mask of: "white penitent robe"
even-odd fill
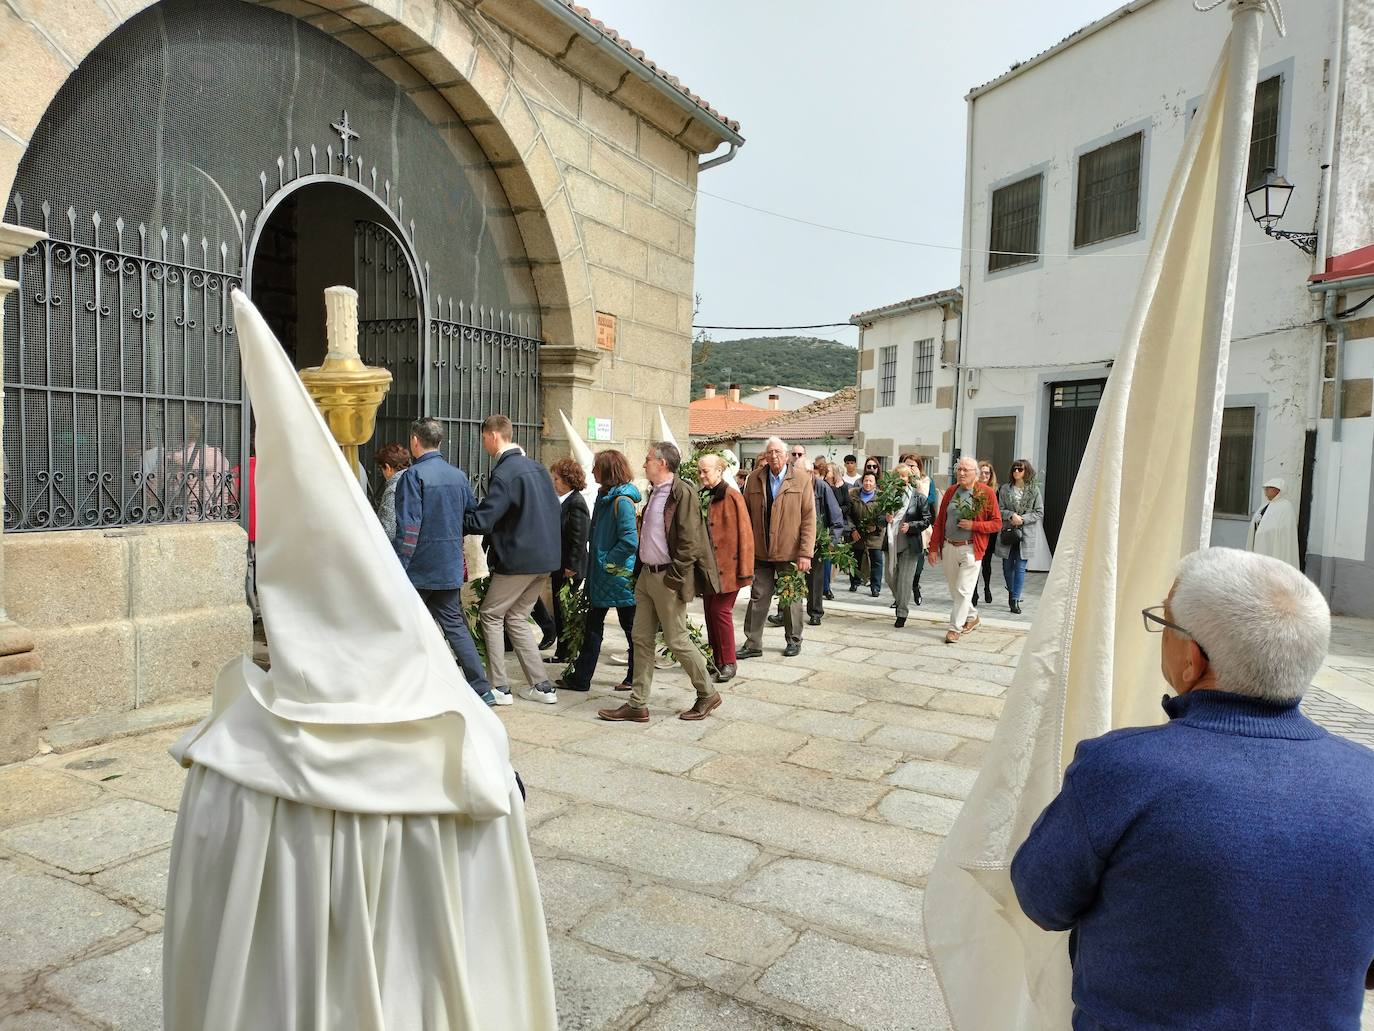
[[[1281,496],[1260,507],[1251,520],[1247,546],[1249,550],[1276,558],[1288,563],[1296,568],[1300,568],[1296,512],[1291,502]]]
[[[228,664],[217,676],[211,714],[176,742],[172,755],[188,769],[170,860],[163,957],[164,1027],[171,1031],[496,1031],[553,1031],[557,1024],[545,924],[520,796],[503,724],[464,680],[443,637],[407,577],[322,419],[258,311],[236,290],[233,299],[243,369],[257,419],[258,584],[272,660],[266,672],[244,659]]]

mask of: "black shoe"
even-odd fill
[[[832,591],[827,590],[823,592],[823,600],[835,601],[835,597]]]
[[[871,596],[875,598],[879,597],[880,594],[880,590],[871,590]]]
[[[851,584],[849,588],[849,592],[853,593],[857,592],[858,588],[858,584]]]
[[[763,653],[761,649],[752,647],[746,646],[737,650],[737,660],[749,659],[750,658],[761,657]]]
[[[799,641],[791,641],[786,646],[782,653],[784,657],[790,657],[798,655],[801,649]]]
[[[590,685],[583,686],[562,678],[558,678],[554,683],[555,688],[559,690],[565,690],[584,693],[589,691]]]
[[[776,614],[770,614],[767,618],[768,625],[776,627],[783,625],[784,621],[783,615]]]
[[[814,615],[808,618],[808,624],[812,626],[819,626],[822,622],[822,617]]]
[[[890,603],[888,607],[891,608],[895,609],[896,608],[896,604],[895,599],[894,601]]]
[[[991,604],[993,600],[992,593],[990,589],[985,587],[984,595],[984,599],[987,604]]]
[[[550,632],[543,636],[538,645],[538,649],[542,651],[556,645],[558,639],[556,633]]]
[[[567,664],[567,657],[556,654],[543,657],[543,662],[551,664]]]
[[[899,629],[904,627],[906,623],[906,617],[897,617],[894,621],[894,627]]]
[[[724,683],[729,681],[736,676],[737,668],[735,663],[728,663],[723,665],[714,678],[715,683]]]
[[[1009,608],[1012,613],[1020,614],[1022,611],[1020,601],[1017,599],[1013,599],[1009,601]]]
[[[920,606],[922,603],[922,595],[919,586],[915,588],[914,595],[914,601],[915,605]]]

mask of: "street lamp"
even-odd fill
[[[1315,255],[1316,251],[1317,234],[1285,231],[1274,228],[1274,223],[1283,217],[1294,189],[1293,185],[1277,172],[1275,168],[1270,167],[1265,170],[1262,180],[1246,192],[1245,201],[1252,217],[1266,234],[1274,238],[1287,240],[1308,254]]]

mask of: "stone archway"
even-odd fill
[[[542,355],[550,385],[579,377],[596,355],[590,283],[583,248],[559,167],[548,140],[521,93],[507,56],[486,40],[470,14],[443,0],[405,4],[392,0],[366,0],[334,11],[335,3],[294,0],[285,10],[350,47],[400,86],[435,125],[461,121],[480,143],[512,206],[538,292],[544,344]],[[71,0],[57,8],[19,2],[0,11],[0,60],[17,79],[9,90],[0,91],[0,194],[7,195],[29,140],[62,84],[86,55],[125,21],[154,4],[148,0],[124,0],[116,17],[101,0]]]

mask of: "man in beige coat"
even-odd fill
[[[746,645],[736,653],[738,660],[761,656],[762,629],[770,608],[778,575],[794,565],[803,576],[810,571],[816,536],[815,500],[810,474],[788,463],[788,446],[782,439],[771,437],[765,444],[765,462],[750,475],[743,491],[755,538],[755,569],[745,621]],[[802,635],[803,605],[800,598],[782,608],[787,642],[783,656],[799,654]]]

